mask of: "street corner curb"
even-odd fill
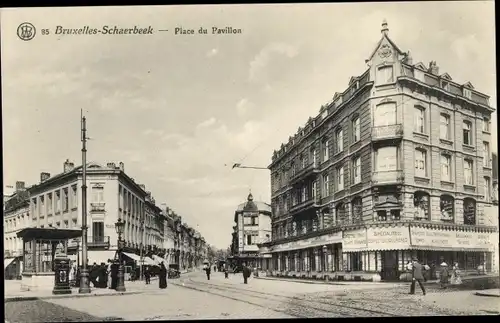
[[[105,294],[96,294],[92,293],[86,294],[78,294],[58,295],[36,296],[24,296],[6,297],[4,301],[5,303],[10,302],[19,302],[24,301],[43,300],[60,299],[77,298],[96,297],[109,296],[122,296],[140,294],[145,293],[142,291],[127,291],[125,292],[120,292]]]
[[[476,292],[473,294],[477,296],[488,297],[500,297],[500,294],[485,293],[483,292]]]

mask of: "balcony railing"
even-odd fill
[[[109,248],[110,246],[110,236],[88,236],[87,239],[87,243],[88,247],[104,247]],[[81,249],[82,242],[81,244],[81,239],[75,240],[76,239],[72,239],[68,241],[68,248],[75,248],[79,245]]]
[[[374,172],[372,176],[372,182],[375,184],[385,184],[398,183],[402,183],[404,180],[404,175],[402,170],[392,170],[388,171],[382,171]]]
[[[346,226],[350,225],[359,224],[363,223],[363,219],[361,218],[340,218],[335,221],[336,226]]]
[[[309,163],[311,164],[307,165],[304,167],[295,171],[295,173],[291,175],[290,180],[291,183],[295,182],[300,179],[313,173],[314,173],[314,171],[318,169],[318,163]]]
[[[90,212],[104,212],[105,210],[105,203],[101,202],[97,203],[92,203],[90,204],[91,208]]]
[[[402,137],[403,135],[403,126],[400,124],[395,124],[393,125],[381,126],[373,127],[372,130],[372,140],[378,140],[395,138]]]
[[[306,208],[313,205],[315,203],[315,199],[311,199],[313,198],[303,201],[299,202],[294,205],[290,208],[290,213]]]

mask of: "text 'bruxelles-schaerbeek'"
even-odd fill
[[[151,26],[143,27],[134,26],[133,28],[123,28],[116,26],[111,26],[105,25],[100,28],[92,28],[88,26],[84,26],[83,28],[64,28],[61,26],[56,26],[55,33],[57,35],[95,35],[99,34],[108,35],[130,35],[134,34],[139,35],[144,35],[153,34],[153,29]]]

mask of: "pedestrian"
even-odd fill
[[[228,279],[229,269],[228,271],[228,266],[226,265],[224,265],[224,273],[225,279]]]
[[[440,285],[441,289],[446,289],[447,287],[448,282],[449,278],[449,271],[448,266],[445,261],[440,265]]]
[[[214,272],[218,271],[217,270],[217,267],[215,265],[214,267]]]
[[[99,288],[106,288],[107,284],[106,280],[107,278],[106,266],[104,262],[102,262],[99,267],[98,272],[98,276]]]
[[[245,263],[244,265],[243,263],[243,268],[242,268],[243,270],[242,271],[244,280],[244,284],[247,284],[248,282],[248,278],[249,278],[251,273],[250,272],[249,266],[248,268]]]
[[[412,269],[412,281],[411,285],[410,294],[415,294],[415,284],[417,281],[419,285],[422,290],[424,296],[425,294],[426,296],[426,291],[424,286],[423,283],[424,278],[423,273],[423,266],[419,263],[417,257],[413,258]]]
[[[205,269],[207,278],[207,280],[210,280],[211,268],[210,266],[206,266],[208,267]]]
[[[114,261],[111,266],[111,289],[115,289],[117,288],[118,278],[118,268],[119,266],[117,262],[115,261]]]
[[[151,276],[151,272],[149,268],[146,268],[144,275],[145,281],[146,284],[150,284]]]
[[[167,288],[167,270],[163,262],[160,263],[159,276],[159,287],[160,289],[164,289]]]
[[[112,280],[112,271],[111,273],[112,260],[108,259],[107,272],[107,288],[111,288]]]
[[[453,267],[452,269],[452,273],[450,281],[452,285],[458,285],[462,284],[461,273],[457,262],[455,262]]]

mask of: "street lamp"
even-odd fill
[[[119,261],[118,276],[118,280],[117,284],[116,291],[123,292],[127,291],[126,290],[124,283],[124,270],[122,260],[122,253],[123,245],[122,236],[124,229],[124,227],[125,223],[120,219],[118,219],[118,220],[115,224],[116,233],[118,234],[118,243]]]
[[[321,248],[323,249],[324,265],[323,271],[326,272],[328,271],[327,256],[327,246],[325,245]]]

